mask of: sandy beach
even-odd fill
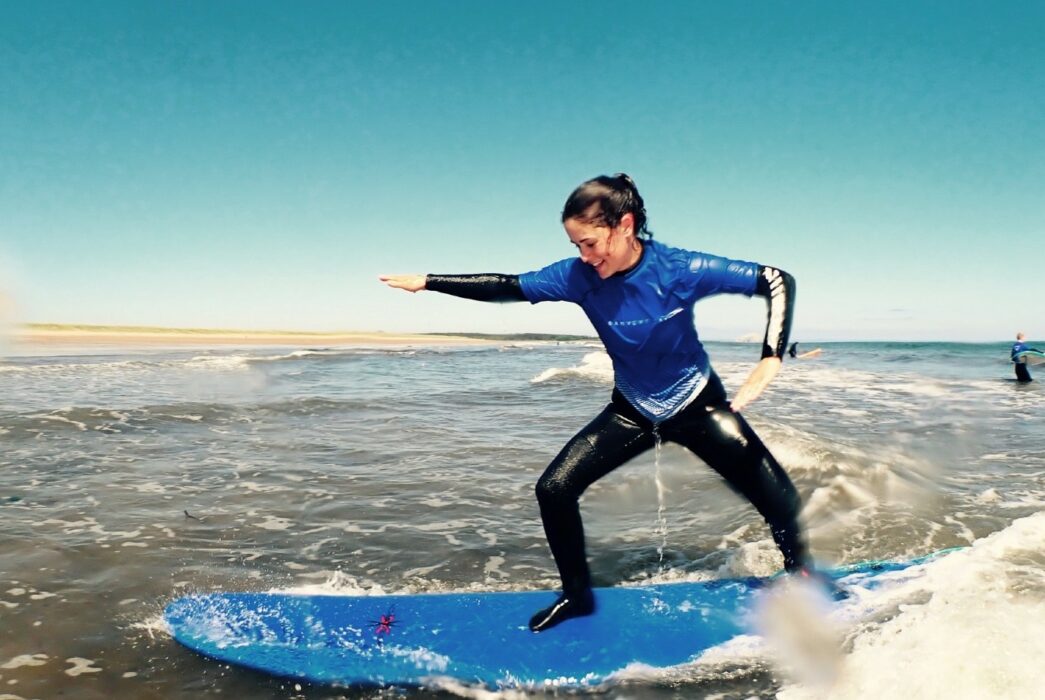
[[[11,339],[14,347],[67,346],[110,346],[131,347],[226,346],[305,345],[342,346],[381,345],[465,345],[500,343],[496,340],[449,335],[372,332],[314,332],[275,330],[196,329],[126,326],[107,326],[52,324],[28,324],[15,329]]]

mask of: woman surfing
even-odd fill
[[[613,362],[615,385],[608,405],[561,449],[535,485],[546,536],[562,582],[562,593],[552,605],[533,614],[529,627],[537,633],[568,619],[593,613],[597,607],[587,561],[579,498],[592,483],[654,446],[658,437],[685,446],[719,474],[761,514],[783,556],[786,571],[807,574],[813,571],[799,517],[801,500],[789,477],[739,412],[761,394],[778,373],[789,339],[796,285],[792,277],[778,268],[677,248],[652,240],[643,200],[630,176],[600,176],[581,184],[568,196],[561,218],[566,233],[579,255],[524,274],[441,274],[383,275],[379,278],[389,286],[413,292],[428,290],[480,301],[568,301],[579,305],[589,318]],[[723,293],[763,297],[769,312],[760,360],[730,402],[694,326],[693,307],[698,300]]]

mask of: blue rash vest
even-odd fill
[[[633,269],[603,280],[592,267],[575,257],[559,261],[544,268],[519,275],[520,290],[529,302],[567,301],[579,304],[593,325],[613,362],[615,385],[639,412],[654,422],[662,422],[684,408],[705,386],[710,372],[710,360],[699,339],[694,320],[693,308],[697,300],[724,292],[752,296],[757,290],[760,265],[667,246],[655,240],[642,241],[643,257]]]

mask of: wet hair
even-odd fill
[[[647,216],[643,201],[633,180],[623,172],[612,176],[598,176],[583,183],[572,192],[565,203],[562,214],[562,222],[573,219],[600,226],[616,227],[625,214],[631,213],[635,221],[635,236],[641,238],[651,239],[653,234],[647,227]]]

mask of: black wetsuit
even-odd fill
[[[1018,382],[1032,382],[1032,377],[1026,363],[1015,363],[1015,373]]]
[[[1018,341],[1012,346],[1011,353],[1011,359],[1014,364],[1017,381],[1022,382],[1032,382],[1032,376],[1026,363],[1018,360],[1017,355],[1021,352],[1032,350],[1037,351],[1037,348],[1032,348],[1022,341]]]
[[[578,499],[592,483],[654,446],[657,436],[688,448],[724,478],[735,491],[750,501],[766,521],[783,555],[786,569],[791,572],[807,566],[808,554],[798,517],[802,501],[788,476],[741,415],[731,410],[719,376],[709,370],[705,385],[682,409],[656,424],[614,387],[610,403],[558,453],[537,483],[536,492],[546,535],[562,581],[563,595],[556,604],[534,616],[530,627],[537,632],[575,615],[590,613],[594,608]],[[770,308],[763,356],[781,357],[787,345],[794,295],[794,281],[787,273],[759,266],[755,294],[766,298]],[[426,289],[475,300],[504,302],[528,300],[516,275],[480,274],[476,275],[427,275]]]
[[[784,471],[741,415],[730,410],[725,390],[716,374],[712,374],[707,386],[683,411],[656,426],[638,412],[615,389],[610,402],[602,412],[566,444],[538,481],[536,490],[546,533],[566,591],[578,591],[590,586],[578,500],[587,487],[619,466],[654,446],[657,436],[688,448],[724,478],[734,490],[751,502],[768,523],[774,539],[783,553],[786,569],[793,570],[806,564],[807,554],[797,519],[801,503],[797,491]]]

